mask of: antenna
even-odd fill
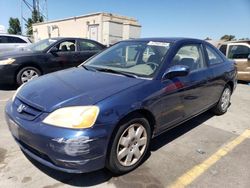
[[[21,23],[22,31],[23,33],[24,24],[22,23],[27,23],[28,17],[29,19],[32,15],[32,12],[35,11],[37,11],[38,16],[42,16],[44,19],[44,21],[48,21],[48,4],[47,0],[19,0],[21,1],[20,5],[21,11]]]

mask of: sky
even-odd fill
[[[215,40],[226,34],[234,35],[238,38],[250,38],[250,0],[88,0],[48,0],[48,14],[49,20],[53,20],[82,15],[95,12],[107,12],[136,18],[142,26],[141,37],[190,37],[203,39],[209,37]],[[10,17],[21,17],[21,0],[0,0],[0,25],[4,25],[7,30],[8,27],[8,21]],[[28,10],[23,12],[28,16]],[[33,0],[25,0],[31,3]]]

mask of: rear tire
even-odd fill
[[[139,115],[135,115],[127,119],[126,119],[125,123],[121,124],[118,129],[110,143],[111,147],[107,157],[106,166],[110,171],[117,175],[126,173],[136,168],[140,165],[146,154],[148,149],[151,137],[151,129],[148,121],[143,116]]]
[[[28,82],[33,79],[36,78],[41,75],[41,71],[34,67],[30,67],[32,66],[28,67],[25,67],[20,70],[19,71],[17,74],[16,78],[16,82],[18,85],[19,86],[27,82]]]
[[[221,115],[227,112],[227,110],[230,104],[231,96],[232,92],[230,86],[226,85],[223,91],[219,101],[212,109],[212,112],[217,115]]]

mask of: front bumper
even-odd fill
[[[22,119],[18,117],[18,113],[9,101],[6,107],[6,121],[13,136],[23,151],[32,158],[41,163],[51,168],[70,173],[83,173],[97,170],[102,168],[105,166],[106,152],[110,135],[108,131],[101,126],[94,126],[89,129],[80,130],[68,129],[46,125],[42,123],[43,115],[40,116],[32,121]]]

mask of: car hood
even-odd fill
[[[31,56],[41,54],[41,52],[30,51],[26,50],[15,50],[13,51],[1,52],[0,55],[0,60],[2,60],[10,58],[16,58],[20,57]]]
[[[68,106],[76,106],[93,105],[104,99],[108,97],[124,90],[128,88],[137,85],[145,80],[140,79],[132,78],[121,75],[116,75],[107,73],[99,72],[88,71],[83,68],[79,67],[57,72],[40,77],[24,85],[17,94],[17,98],[21,99],[25,103],[32,106],[36,107],[45,112],[51,112],[56,109]]]

